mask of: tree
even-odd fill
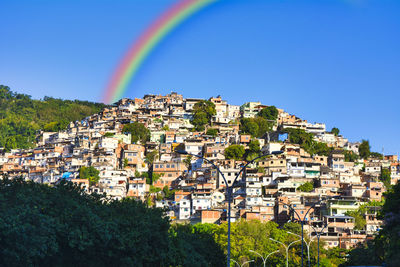
[[[112,137],[116,134],[110,132],[106,132],[104,135],[104,137]]]
[[[193,157],[192,155],[188,155],[183,161],[183,162],[187,168],[188,170],[189,171],[190,171],[192,167],[192,163],[191,162]]]
[[[214,128],[211,128],[207,129],[206,135],[209,135],[215,137],[218,135],[218,129]]]
[[[225,149],[224,154],[227,159],[231,159],[240,160],[242,159],[244,154],[245,154],[245,150],[243,146],[241,145],[234,144],[232,145],[231,145]]]
[[[99,170],[98,170],[92,166],[88,167],[82,166],[79,171],[79,175],[80,179],[88,179],[91,186],[92,185],[97,184],[99,180]]]
[[[100,111],[106,105],[99,103],[94,103],[86,101],[78,101],[64,100],[45,97],[44,100],[32,100],[30,95],[21,94],[11,91],[9,87],[0,85],[0,147],[4,147],[8,151],[15,148],[30,148],[34,147],[34,143],[37,131],[42,129],[46,131],[59,131],[65,129],[71,121],[80,121],[86,117]]]
[[[358,155],[353,152],[353,151],[346,150],[344,151],[345,161],[348,162],[354,162],[359,159]]]
[[[307,182],[303,184],[297,188],[299,191],[304,192],[310,192],[314,190],[314,188],[313,183],[309,182]]]
[[[150,132],[143,124],[138,122],[133,122],[135,123],[126,124],[121,131],[131,133],[131,141],[132,143],[136,143],[139,141],[143,144],[150,140]]]
[[[380,179],[383,183],[385,185],[386,189],[390,189],[391,185],[391,173],[389,169],[387,168],[382,168],[381,170]]]
[[[313,138],[314,138],[313,134],[307,132],[302,129],[290,128],[284,130],[286,131],[284,132],[288,133],[289,137],[289,141],[292,143],[298,144],[307,152],[312,155],[316,154],[328,156],[329,154],[333,149],[333,148],[328,147],[326,143],[318,142],[314,141]]]
[[[250,152],[257,153],[259,153],[261,149],[260,148],[260,142],[256,139],[252,139],[254,140],[251,140],[249,144],[249,148]]]
[[[331,133],[335,135],[336,136],[338,136],[340,132],[340,130],[338,128],[334,127],[331,129]]]
[[[193,116],[191,120],[191,122],[195,127],[195,129],[199,131],[203,131],[208,123],[211,123],[211,119],[216,113],[215,105],[213,102],[205,100],[201,100],[194,105],[193,110]]]
[[[123,161],[123,168],[126,168],[127,167],[129,163],[128,158],[124,158]]]
[[[153,151],[147,153],[145,157],[145,162],[146,162],[151,165],[152,163],[153,165],[154,159],[155,161],[158,155],[158,151],[157,150],[153,150]]]
[[[196,229],[192,226],[170,225],[169,220],[162,209],[154,208],[148,208],[145,203],[128,198],[119,201],[110,199],[104,202],[104,196],[94,194],[90,195],[78,186],[64,180],[52,187],[42,184],[16,179],[12,180],[4,179],[0,181],[0,211],[2,215],[0,222],[0,266],[145,266],[221,266],[225,260],[223,250],[215,240],[213,233]]]
[[[245,157],[247,161],[250,161],[254,159],[255,158],[260,155],[260,150],[261,152],[260,145],[260,144],[258,140],[256,139],[252,139],[249,144],[249,149],[245,151]]]
[[[261,110],[258,114],[258,116],[262,117],[267,120],[271,120],[275,121],[277,118],[279,113],[276,107],[274,106],[269,106]]]
[[[362,141],[359,147],[359,154],[362,159],[365,159],[369,157],[371,152],[370,153],[370,148],[369,141],[367,140],[362,140]]]
[[[243,134],[249,134],[255,137],[258,135],[259,126],[258,125],[254,120],[247,118],[243,118],[240,122],[240,129]]]

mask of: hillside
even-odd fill
[[[85,101],[73,100],[65,100],[46,97],[42,100],[36,100],[25,94],[21,94],[11,91],[9,87],[0,85],[0,147],[4,148],[8,151],[14,148],[28,148],[34,146],[35,135],[36,131],[42,129],[46,131],[57,131],[65,128],[70,121],[74,121],[82,119],[92,114],[99,112],[105,105],[101,103],[96,103]]]

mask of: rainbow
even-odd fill
[[[145,59],[162,39],[182,22],[187,18],[209,4],[217,0],[180,0],[165,12],[147,28],[145,32],[138,38],[130,48],[118,66],[111,79],[104,93],[103,98],[103,103],[111,103],[119,100],[125,92],[130,81],[134,78]]]

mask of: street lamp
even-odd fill
[[[317,238],[318,254],[317,266],[319,267],[320,265],[320,237],[324,230],[330,223],[328,223],[321,229],[322,230],[318,232],[312,225],[310,225],[314,230],[314,231],[316,234]],[[312,237],[315,238],[315,237],[316,236]]]
[[[275,253],[279,252],[279,250],[274,251],[268,254],[265,258],[259,253],[255,251],[251,250],[249,250],[249,251],[254,253],[261,257],[263,262],[263,266],[265,267],[266,266],[266,262],[269,256],[270,256]]]
[[[283,242],[280,242],[280,241],[270,238],[269,239],[275,242],[279,243],[285,247],[286,251],[286,267],[288,267],[288,251],[291,245],[297,242],[301,241],[301,239],[291,242],[287,247]]]
[[[310,245],[312,241],[312,239],[309,239],[311,240],[307,243],[304,239],[303,241],[306,245],[307,247],[308,261],[308,265],[311,266],[310,257]],[[287,231],[287,233],[297,236],[300,238],[303,238],[300,235],[293,233],[289,231]]]
[[[219,173],[222,177],[226,186],[228,199],[228,228],[227,261],[227,267],[230,267],[230,260],[231,240],[230,236],[231,232],[231,199],[233,187],[237,179],[246,168],[249,164],[253,163],[257,159],[271,155],[278,155],[283,153],[283,151],[274,151],[269,154],[264,154],[255,158],[250,161],[247,162],[240,170],[232,182],[231,186],[229,186],[227,181],[224,175],[221,171],[218,166],[217,166],[211,161],[201,156],[194,154],[192,154],[184,150],[177,150],[176,152],[183,155],[190,155],[204,160],[212,165]]]
[[[247,261],[245,262],[241,265],[236,261],[232,259],[230,260],[232,261],[240,267],[242,267],[246,264],[252,262],[254,262],[254,260]]]
[[[310,208],[308,209],[303,218],[301,218],[299,214],[297,212],[291,205],[277,199],[276,201],[285,205],[295,214],[296,214],[301,225],[301,240],[304,240],[304,223],[306,222],[305,218],[306,218],[310,210],[315,207],[315,206],[321,202],[321,200],[318,201],[312,204]],[[304,266],[303,263],[303,242],[301,244],[301,265],[302,267]]]

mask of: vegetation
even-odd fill
[[[371,151],[370,153],[370,148],[369,141],[367,140],[362,140],[362,141],[359,147],[359,154],[362,159],[367,159],[370,155]]]
[[[148,208],[142,203],[129,198],[119,201],[112,200],[104,201],[103,196],[86,194],[83,190],[73,184],[64,181],[53,187],[31,182],[25,182],[19,179],[11,180],[5,179],[0,181],[0,211],[2,215],[0,222],[0,266],[7,266],[223,266],[225,256],[210,234],[206,232],[199,233],[190,226],[170,226],[168,219],[164,216],[162,209]]]
[[[390,170],[386,168],[382,168],[381,172],[380,179],[383,183],[385,185],[386,189],[390,189],[391,185],[391,174]]]
[[[304,192],[310,192],[314,190],[314,186],[313,183],[309,182],[307,182],[303,184],[297,188],[299,191]]]
[[[108,132],[107,131],[104,135],[104,137],[113,137],[114,135],[114,133]]]
[[[255,260],[254,266],[263,266],[261,258],[256,254],[249,250],[255,251],[264,256],[279,249],[279,252],[271,255],[266,262],[266,266],[285,266],[286,260],[286,254],[283,246],[269,239],[269,237],[287,244],[300,238],[286,232],[289,231],[300,234],[301,229],[299,224],[293,223],[287,223],[281,228],[274,222],[263,223],[257,220],[248,221],[240,220],[242,221],[232,223],[231,228],[232,233],[231,240],[231,255],[234,260],[240,263],[250,260]],[[219,225],[213,224],[197,224],[193,226],[197,233],[207,233],[212,236],[216,242],[226,253],[227,241],[227,223]],[[336,253],[331,253],[328,259],[328,252],[323,247],[323,241],[320,245],[321,252],[320,256],[325,265],[321,264],[321,266],[336,266],[344,261],[343,257]],[[301,243],[297,241],[289,250],[289,266],[301,266]],[[317,243],[315,239],[311,244],[310,249],[311,266],[316,266],[317,258]],[[305,265],[307,265],[307,251],[305,253]],[[308,235],[306,234],[306,239],[308,243]]]
[[[132,122],[134,123],[126,124],[121,131],[131,133],[131,142],[133,143],[137,143],[139,140],[141,144],[145,144],[146,142],[150,140],[150,130],[145,127],[142,123],[136,122]]]
[[[183,161],[183,162],[187,168],[189,172],[190,170],[191,172],[192,167],[192,163],[191,162],[193,157],[192,155],[188,155]]]
[[[233,144],[226,148],[224,154],[227,160],[228,159],[232,159],[239,160],[243,159],[244,153],[245,155],[245,150],[243,146],[241,145]]]
[[[88,116],[99,112],[105,105],[101,103],[96,103],[85,101],[73,100],[65,100],[46,97],[42,100],[33,100],[29,95],[12,92],[9,87],[0,85],[0,147],[5,148],[7,152],[15,148],[29,148],[33,147],[37,131],[41,129],[52,132],[65,129],[71,121],[81,120]]]
[[[340,132],[340,130],[338,128],[334,127],[331,129],[331,133],[335,135],[336,136],[338,136]]]
[[[345,161],[348,162],[354,162],[359,159],[359,156],[355,153],[352,151],[346,150],[344,151]]]
[[[92,185],[97,184],[100,178],[99,175],[99,170],[98,170],[92,166],[88,167],[87,167],[84,166],[79,169],[79,175],[80,179],[88,179],[91,186]]]
[[[216,114],[215,104],[210,101],[205,100],[201,100],[194,105],[193,110],[193,117],[191,121],[197,131],[204,131],[205,127],[205,125],[210,124],[211,124],[211,120],[212,116]]]
[[[350,251],[349,256],[348,265],[381,265],[385,262],[387,266],[398,266],[398,262],[400,261],[400,256],[398,252],[400,251],[400,237],[398,233],[400,232],[400,184],[398,183],[389,189],[385,197],[385,202],[372,202],[361,207],[357,212],[364,215],[367,206],[382,206],[381,212],[379,215],[385,222],[375,239],[368,242]],[[357,216],[356,218],[356,225],[357,223]]]
[[[286,131],[284,132],[288,133],[289,137],[289,141],[292,143],[298,144],[307,152],[312,155],[316,154],[328,156],[333,149],[333,148],[327,146],[327,144],[322,142],[318,142],[313,139],[313,134],[309,133],[302,129],[289,128],[284,130]]]
[[[256,139],[254,139],[250,141],[249,145],[249,149],[246,150],[244,158],[248,161],[250,161],[259,156],[260,154],[261,149],[260,148],[260,144],[258,140]]]
[[[274,121],[276,121],[277,118],[279,113],[276,107],[274,106],[269,106],[261,110],[258,114],[258,116],[263,118],[267,120]]]
[[[211,128],[207,129],[206,135],[208,135],[216,137],[218,134],[218,129],[214,128]]]

